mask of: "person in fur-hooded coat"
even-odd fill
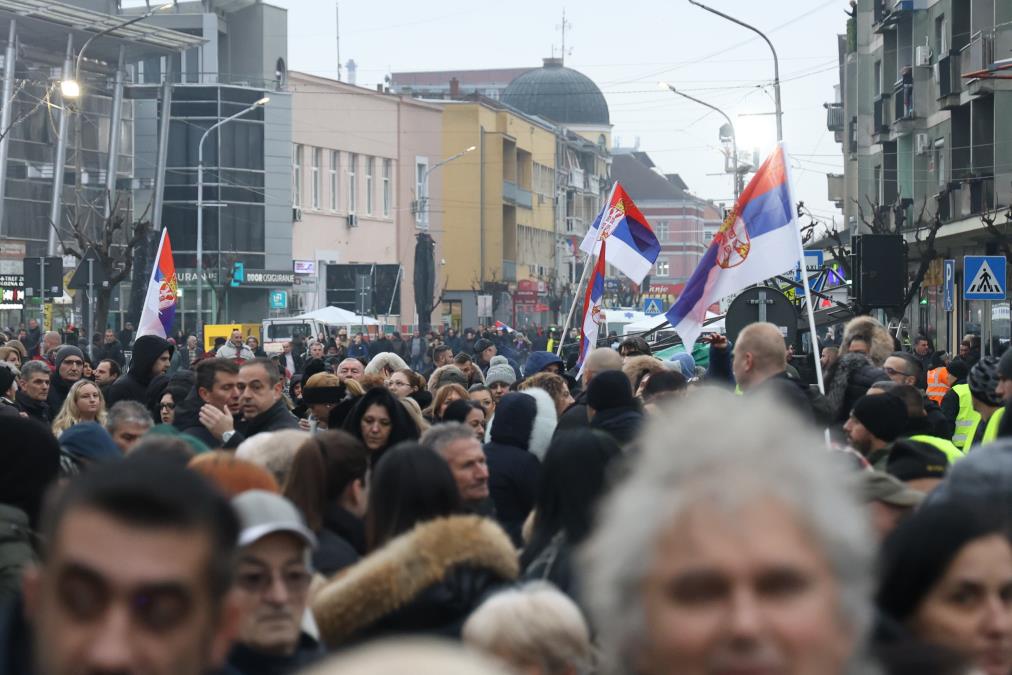
[[[540,473],[540,461],[545,456],[557,423],[557,412],[551,396],[542,389],[532,388],[523,391],[505,394],[497,405],[488,427],[484,449],[489,475],[489,489],[495,508],[497,519],[519,548],[522,544],[522,527],[534,504]]]
[[[519,573],[517,554],[507,534],[493,521],[476,516],[455,515],[422,522],[367,556],[322,587],[313,599],[312,610],[323,642],[331,649],[376,638],[397,635],[426,635],[459,639],[463,622],[489,595],[514,581]]]
[[[845,328],[841,348],[842,355],[825,373],[826,397],[835,412],[834,420],[842,425],[847,420],[855,402],[876,382],[889,379],[881,366],[893,351],[893,341],[885,327],[877,320],[868,316],[860,316],[851,320]]]
[[[392,373],[398,370],[407,369],[408,365],[400,356],[392,352],[382,352],[377,354],[370,360],[364,371],[365,375],[374,374],[381,374],[388,378]]]

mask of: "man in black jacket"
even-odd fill
[[[22,365],[18,391],[15,396],[15,401],[22,412],[43,424],[48,428],[52,421],[51,413],[47,402],[50,386],[51,371],[45,362],[37,360],[31,360]]]
[[[629,381],[625,374],[619,370],[611,370],[599,374],[591,382],[587,390],[587,407],[590,426],[611,435],[620,446],[630,443],[638,433],[643,421],[643,414],[634,398]]]
[[[608,347],[596,348],[588,354],[583,366],[582,381],[582,391],[576,394],[574,401],[560,416],[556,429],[556,433],[571,429],[586,428],[590,425],[587,409],[587,391],[590,383],[597,374],[610,370],[620,370],[622,366],[622,357],[614,350]]]
[[[121,344],[117,339],[115,333],[112,329],[106,329],[104,336],[104,341],[102,346],[95,350],[93,361],[97,362],[106,359],[114,360],[121,368],[125,363],[125,358]]]
[[[245,439],[262,432],[299,428],[298,419],[287,410],[282,397],[283,382],[275,364],[268,359],[255,359],[242,365],[238,377],[239,401],[243,420],[236,426],[231,415],[212,405],[206,404],[200,408],[199,419],[215,440],[215,444],[228,448],[236,447]]]
[[[165,373],[169,369],[174,348],[166,339],[153,335],[144,335],[136,339],[128,372],[109,387],[106,404],[110,408],[119,400],[132,400],[145,404],[148,386],[154,378]]]
[[[766,322],[757,322],[748,325],[740,333],[734,346],[732,367],[736,383],[746,394],[762,391],[770,394],[790,409],[799,411],[805,419],[814,420],[814,413],[804,384],[787,376],[787,350],[782,333],[776,325]]]
[[[188,396],[176,410],[173,425],[182,432],[195,436],[211,447],[216,447],[222,444],[220,436],[216,437],[200,422],[199,414],[202,407],[208,405],[227,413],[233,417],[233,422],[240,417],[240,408],[238,383],[239,367],[232,359],[212,358],[201,361],[195,368],[196,383]]]
[[[54,360],[55,370],[51,378],[48,399],[49,408],[53,417],[57,416],[72,386],[83,377],[84,355],[81,349],[75,346],[65,345],[56,351]]]

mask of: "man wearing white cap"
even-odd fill
[[[293,504],[281,496],[261,490],[250,490],[237,496],[231,501],[240,521],[239,552],[235,581],[235,593],[238,599],[241,613],[238,640],[229,657],[229,666],[243,675],[281,675],[296,671],[322,654],[318,643],[301,629],[311,577],[309,564],[311,552],[316,545],[316,539]]]

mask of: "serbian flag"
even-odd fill
[[[597,253],[597,244],[608,240],[610,257],[607,262],[629,277],[635,284],[640,285],[655,263],[661,249],[659,241],[648,222],[619,183],[615,183],[608,201],[588,231],[579,248],[589,255]]]
[[[759,282],[794,269],[800,258],[800,239],[792,200],[786,151],[781,143],[759,168],[718,231],[674,306],[667,312],[666,317],[688,348],[693,344],[701,332],[707,309],[722,298]]]
[[[178,296],[178,286],[171,246],[167,229],[163,228],[137,331],[137,336],[154,335],[164,338],[171,332]]]
[[[504,329],[508,332],[514,332],[514,329],[502,322],[497,319],[494,324],[495,329],[498,333]]]
[[[606,319],[601,306],[605,288],[605,271],[606,267],[605,254],[605,242],[602,240],[600,251],[596,261],[594,269],[586,290],[583,311],[583,320],[581,330],[581,339],[579,359],[577,364],[581,374],[587,354],[596,347],[600,325]]]

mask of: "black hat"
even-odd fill
[[[947,367],[948,373],[959,380],[965,379],[969,373],[969,365],[962,359],[957,357],[950,361]]]
[[[480,355],[484,351],[490,347],[493,347],[494,345],[491,341],[485,338],[480,338],[475,342],[474,347],[474,353]]]
[[[948,457],[940,450],[928,444],[907,439],[895,441],[891,447],[886,466],[886,472],[902,481],[907,481],[928,478],[943,478],[947,471],[949,464]]]
[[[15,379],[15,369],[10,365],[0,366],[0,395],[7,391],[11,386]]]
[[[1000,378],[1008,379],[1012,379],[1012,348],[1008,348],[1002,355],[998,364],[998,373]]]
[[[876,437],[887,442],[893,442],[903,431],[907,422],[906,406],[902,400],[887,394],[876,394],[862,396],[854,405],[851,414]]]
[[[600,411],[634,406],[635,402],[628,379],[622,371],[613,370],[600,373],[594,376],[587,388],[587,405],[596,411]]]

